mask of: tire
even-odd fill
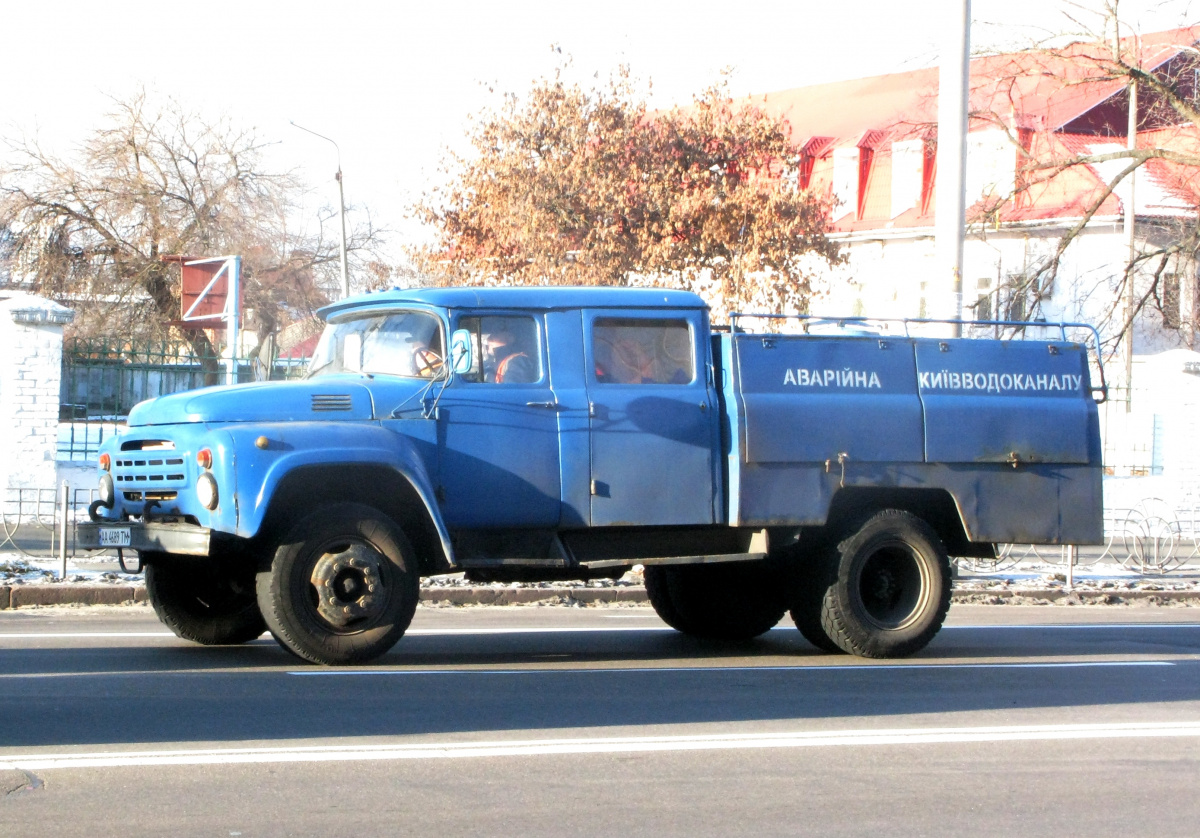
[[[258,604],[271,632],[283,647],[313,664],[338,665],[368,662],[387,652],[404,633],[412,619],[419,597],[419,576],[415,555],[404,533],[379,511],[364,505],[345,503],[319,508],[293,527],[278,546],[270,569],[257,575]]]
[[[681,617],[672,600],[670,590],[672,580],[669,573],[671,569],[663,566],[653,565],[644,567],[644,583],[649,601],[658,615],[668,626],[684,633],[690,634],[694,633],[693,628]]]
[[[884,510],[869,518],[856,532],[836,546],[836,576],[826,591],[822,603],[822,627],[829,638],[845,652],[869,658],[908,657],[924,648],[938,632],[949,609],[951,586],[949,559],[939,537],[927,523],[910,513],[898,510]]]
[[[791,619],[804,638],[815,647],[828,653],[841,653],[845,651],[835,643],[826,632],[822,622],[823,603],[826,592],[832,583],[833,551],[824,546],[809,551],[807,555],[792,557],[789,562],[788,585],[788,602]]]
[[[786,610],[783,597],[764,564],[731,563],[727,564],[670,566],[661,567],[661,582],[647,583],[648,598],[651,588],[658,588],[654,596],[661,601],[658,605],[652,597],[651,602],[665,622],[683,633],[703,639],[733,641],[747,640],[763,634],[779,622]]]
[[[180,638],[206,645],[229,645],[245,643],[262,635],[268,629],[255,598],[254,566],[239,568],[226,563],[156,553],[144,554],[146,587],[149,600],[158,618]]]

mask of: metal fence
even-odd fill
[[[214,353],[198,353],[191,345],[181,342],[146,342],[75,339],[64,341],[61,380],[57,456],[59,460],[89,460],[95,457],[102,442],[115,433],[135,404],[150,398],[223,383],[227,361]],[[267,364],[257,359],[238,360],[237,381],[278,380],[303,376],[307,366],[307,357],[274,357]]]
[[[17,553],[29,558],[52,558],[62,554],[62,528],[64,507],[61,487],[55,488],[9,488],[0,503],[0,553]],[[96,488],[69,488],[65,506],[67,525],[65,555],[75,557],[77,553],[75,542],[75,523],[88,520],[87,508],[96,497]]]
[[[1142,575],[1160,575],[1181,571],[1200,572],[1200,505],[1190,504],[1178,506],[1157,498],[1145,498],[1134,507],[1108,509],[1105,513],[1103,546],[1078,549],[1072,557],[1068,546],[1019,544],[999,544],[995,559],[957,559],[960,568],[975,573],[1003,573],[1016,571],[1023,566],[1042,565],[1065,565],[1071,561],[1077,569],[1100,565],[1119,565],[1127,571]]]
[[[1105,517],[1105,544],[1075,549],[1073,556],[1069,546],[1017,544],[997,544],[997,556],[991,559],[959,558],[954,560],[961,571],[980,574],[998,574],[1042,570],[1049,566],[1066,567],[1071,561],[1076,569],[1116,570],[1148,577],[1176,573],[1200,574],[1200,505],[1175,506],[1159,498],[1146,498],[1130,509],[1107,509]],[[0,554],[17,553],[33,559],[51,559],[62,555],[63,500],[60,488],[10,488],[0,502]],[[71,487],[65,503],[66,529],[65,555],[73,559],[97,555],[91,551],[75,549],[75,524],[88,520],[87,508],[96,497],[96,488]]]
[[[1120,476],[1148,476],[1162,474],[1165,454],[1164,415],[1137,406],[1149,403],[1148,392],[1144,388],[1134,387],[1131,394],[1129,388],[1122,386],[1110,386],[1108,400],[1099,407],[1105,474]],[[1135,409],[1130,410],[1130,396]]]

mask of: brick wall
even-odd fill
[[[56,485],[56,457],[63,336],[63,327],[73,319],[74,312],[48,299],[30,295],[23,295],[0,301],[0,452],[0,488],[48,488]]]

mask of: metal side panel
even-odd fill
[[[735,355],[745,418],[743,463],[788,463],[836,461],[840,453],[853,462],[920,462],[925,452],[921,402],[917,394],[912,342],[904,338],[736,335]]]
[[[1086,354],[1082,347],[1072,344],[1035,341],[919,340],[916,344],[917,371],[926,424],[925,459],[931,463],[1033,463],[1084,464],[1091,462],[1091,426],[1097,422],[1095,404],[1090,394]]]

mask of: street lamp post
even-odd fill
[[[339,191],[340,229],[341,233],[340,246],[340,258],[341,292],[343,299],[350,295],[347,265],[347,251],[343,178],[340,160],[340,149],[334,140],[291,121],[292,125],[297,128],[333,144],[337,153],[338,166],[335,178],[337,182]]]

